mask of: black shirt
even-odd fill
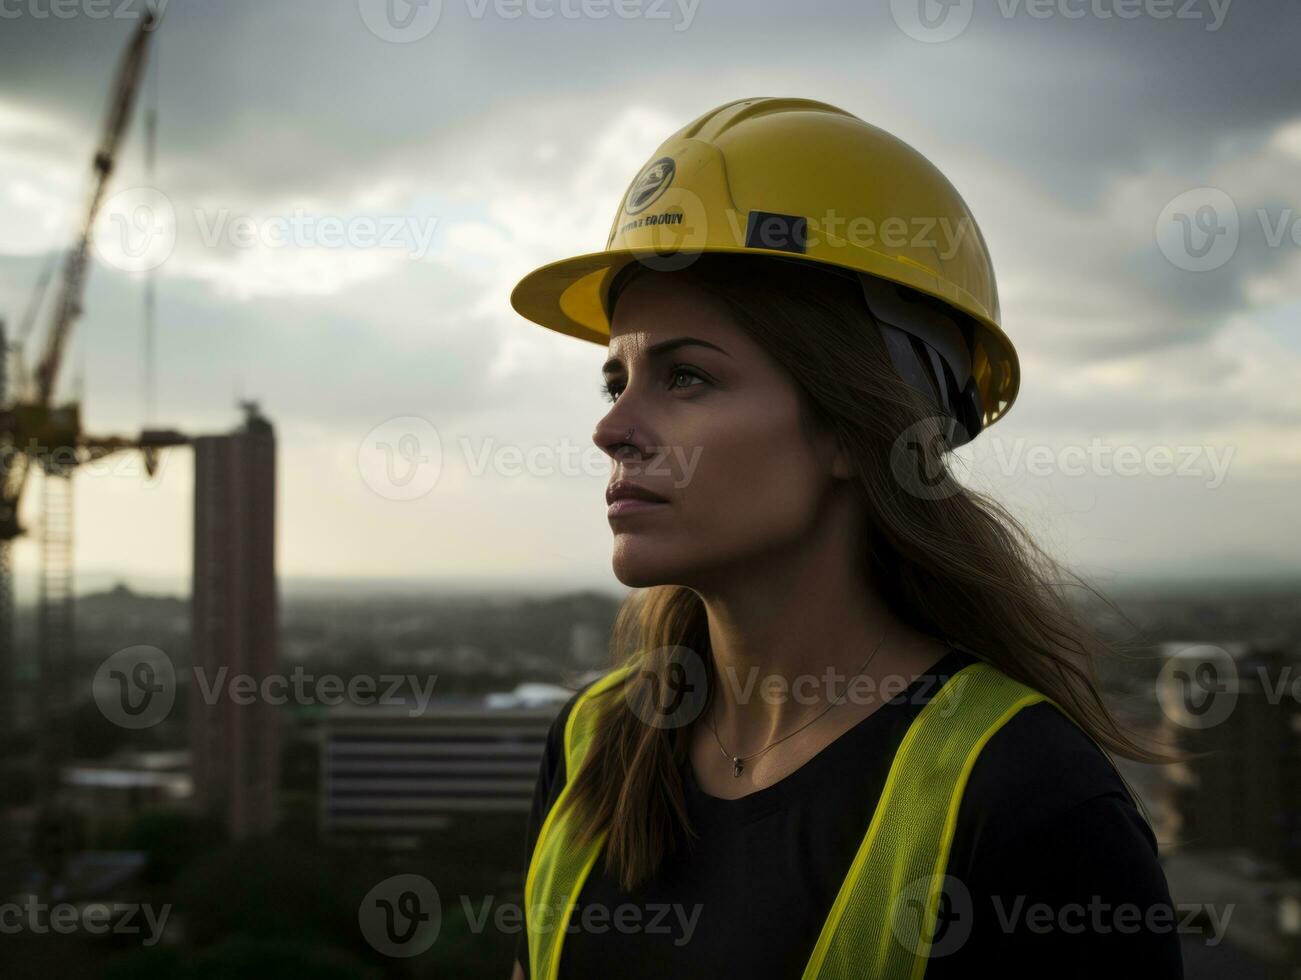
[[[1021,709],[990,738],[976,759],[961,801],[946,872],[950,879],[925,976],[929,980],[960,977],[979,967],[1091,978],[1108,969],[1152,979],[1183,977],[1177,923],[1153,834],[1112,765],[1095,743],[1054,705],[1041,701]],[[800,978],[827,916],[870,823],[893,758],[911,722],[949,676],[978,659],[953,647],[933,668],[778,782],[730,801],[705,794],[685,766],[686,804],[698,838],[668,856],[653,879],[631,896],[618,887],[599,857],[579,894],[563,944],[560,978]],[[563,731],[579,691],[562,709],[550,729],[529,822],[525,869],[545,815],[564,786]],[[516,955],[528,976],[527,933],[521,932]]]

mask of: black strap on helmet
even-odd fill
[[[973,326],[969,320],[955,313],[942,301],[894,282],[855,270],[772,254],[769,258],[858,280],[871,318],[878,326],[893,365],[900,378],[931,402],[947,419],[944,435],[951,449],[970,442],[982,430],[984,416],[981,396],[972,372]]]
[[[902,379],[929,399],[948,419],[945,436],[951,448],[966,444],[980,432],[983,426],[983,414],[980,396],[971,367],[972,330],[937,300],[887,280],[863,273],[856,273],[869,311],[880,329],[893,364]]]

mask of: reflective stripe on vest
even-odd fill
[[[959,805],[972,766],[987,740],[1024,706],[1051,699],[982,661],[954,673],[911,722],[894,758],[867,832],[833,903],[803,975],[803,980],[857,980],[864,977],[916,980],[923,975],[930,952]],[[575,702],[564,730],[567,781],[541,826],[526,875],[525,908],[531,980],[557,980],[563,940],[577,898],[605,842],[604,832],[583,848],[570,844],[571,813],[558,816],[594,733],[599,710],[592,698],[616,685],[632,666],[627,664],[600,678]]]

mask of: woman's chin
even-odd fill
[[[624,585],[629,588],[646,588],[665,584],[668,580],[661,575],[640,566],[630,568],[623,566],[616,562],[613,566],[615,577]]]
[[[621,583],[630,588],[643,588],[679,582],[685,570],[683,562],[673,560],[671,556],[652,553],[655,549],[634,543],[616,540],[612,563],[613,574]]]

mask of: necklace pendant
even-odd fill
[[[733,771],[732,773],[734,777],[739,777],[743,770],[743,761],[738,757],[733,757],[732,761],[733,765]]]

